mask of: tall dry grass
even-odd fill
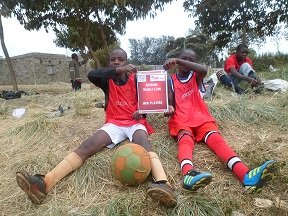
[[[174,215],[193,215],[197,216],[216,215],[233,215],[237,212],[246,215],[288,215],[288,211],[274,205],[268,208],[262,208],[255,206],[254,198],[268,199],[273,201],[277,198],[288,202],[288,169],[286,164],[288,153],[288,137],[287,133],[288,125],[288,95],[266,91],[261,95],[250,94],[238,97],[220,86],[216,89],[215,99],[209,102],[209,107],[215,117],[224,137],[244,162],[252,168],[256,167],[266,160],[273,159],[280,161],[281,168],[276,179],[263,189],[262,194],[247,194],[233,174],[215,156],[203,143],[195,145],[194,160],[195,168],[200,171],[208,171],[212,173],[213,177],[211,184],[194,194],[181,188],[182,177],[177,160],[177,149],[176,142],[167,134],[167,119],[160,114],[149,115],[148,119],[155,128],[156,132],[149,137],[154,148],[160,157],[171,184],[175,189],[179,204],[173,209],[167,209],[150,199],[146,194],[147,184],[152,181],[151,176],[141,185],[134,187],[124,186],[113,177],[110,167],[111,159],[115,149],[110,150],[106,149],[90,158],[82,167],[65,178],[56,185],[48,195],[43,205],[39,206],[32,204],[26,196],[18,187],[15,180],[15,173],[19,170],[25,170],[32,174],[45,174],[54,167],[70,152],[76,148],[98,128],[104,123],[104,110],[95,106],[95,102],[103,100],[103,93],[98,89],[91,90],[85,85],[81,92],[74,93],[70,91],[70,85],[55,84],[51,86],[32,86],[39,94],[32,94],[16,100],[6,101],[0,105],[0,165],[2,174],[0,176],[0,209],[1,215],[104,215]],[[26,107],[26,113],[20,120],[11,116],[12,110],[19,107]],[[59,105],[72,108],[65,111],[63,116],[50,115],[57,110]],[[24,88],[30,90],[29,85]]]

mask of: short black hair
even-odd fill
[[[187,51],[191,51],[195,53],[196,53],[195,50],[194,50],[190,48],[184,48],[180,50],[180,54],[179,54],[180,56],[183,52]]]
[[[72,60],[73,59],[76,57],[77,57],[79,56],[75,53],[74,52],[71,56]]]
[[[196,54],[195,50],[191,48],[184,48],[180,50],[179,56],[181,56],[183,52],[187,51],[191,51],[195,53]]]
[[[118,50],[122,51],[125,55],[125,58],[128,59],[128,58],[127,54],[125,50],[119,47],[118,48],[114,48],[109,52],[112,53],[114,51]]]
[[[239,50],[244,48],[247,49],[248,49],[248,46],[245,44],[239,44],[236,49],[236,53],[237,52],[241,51]]]

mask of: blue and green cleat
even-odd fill
[[[263,185],[270,181],[275,177],[275,173],[277,170],[277,165],[276,161],[272,160],[269,160],[260,166],[250,171],[244,176],[243,185],[248,193],[257,193],[261,192]]]
[[[206,172],[205,173],[201,173],[193,170],[191,171],[190,171],[184,176],[183,181],[183,188],[192,191],[196,191],[200,188],[204,188],[206,186],[210,183],[212,179],[212,175],[211,174]]]

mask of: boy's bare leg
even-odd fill
[[[38,204],[42,204],[45,199],[47,194],[56,183],[62,179],[68,174],[82,166],[82,165],[89,157],[93,155],[104,147],[112,142],[109,136],[104,130],[99,130],[89,138],[82,143],[75,151],[70,153],[53,169],[44,176],[39,174],[35,175],[29,175],[26,171],[21,171],[16,173],[16,179],[17,183],[22,190],[26,193],[33,203]]]
[[[151,163],[151,169],[152,175],[155,181],[155,183],[150,183],[148,187],[147,194],[153,199],[158,201],[162,204],[168,207],[174,207],[178,204],[177,203],[176,197],[174,191],[170,185],[162,165],[158,156],[153,150],[148,138],[146,131],[142,130],[137,130],[133,135],[133,142],[139,144],[145,148],[148,152],[150,157]]]

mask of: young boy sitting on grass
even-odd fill
[[[73,171],[81,167],[87,159],[100,151],[105,147],[113,147],[127,138],[132,142],[143,146],[147,151],[151,160],[151,171],[156,183],[150,183],[147,192],[150,197],[169,207],[173,207],[178,204],[173,190],[168,182],[167,177],[158,156],[153,150],[148,138],[148,134],[154,131],[144,118],[137,112],[137,98],[135,76],[136,67],[127,63],[127,53],[122,48],[116,48],[111,51],[110,58],[110,64],[109,68],[96,69],[88,73],[88,77],[91,82],[102,89],[105,95],[105,103],[106,119],[105,124],[90,137],[86,140],[73,152],[69,154],[53,169],[45,175],[31,175],[24,171],[20,171],[16,173],[16,179],[19,186],[28,196],[34,204],[42,204],[48,193],[56,183]]]
[[[260,166],[251,170],[245,165],[222,137],[216,124],[214,119],[210,113],[207,106],[201,96],[200,91],[205,91],[203,84],[203,79],[206,75],[208,70],[208,66],[195,63],[196,53],[190,49],[185,49],[181,51],[179,58],[168,59],[163,66],[165,70],[168,70],[176,65],[178,65],[176,74],[171,75],[172,80],[171,84],[173,93],[170,98],[171,104],[175,104],[175,112],[170,116],[169,123],[169,129],[170,135],[178,139],[178,158],[183,176],[183,187],[188,190],[195,191],[200,188],[204,187],[209,184],[212,179],[212,175],[207,172],[202,173],[194,169],[193,158],[194,142],[204,142],[208,148],[212,150],[221,161],[227,165],[229,169],[233,172],[245,188],[250,192],[259,192],[264,185],[273,178],[276,170],[276,164],[274,160],[269,160]]]

